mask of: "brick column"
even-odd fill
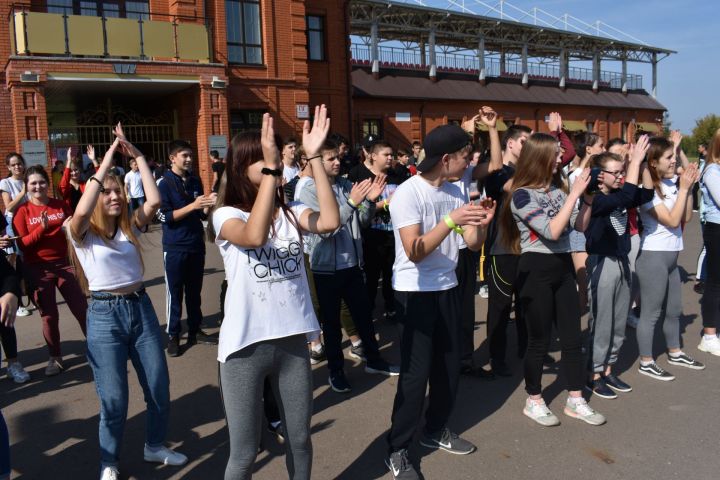
[[[197,140],[196,138],[199,173],[205,192],[210,192],[213,180],[213,173],[211,167],[212,162],[209,155],[209,147],[208,136],[213,135],[224,135],[228,137],[228,144],[230,140],[226,89],[212,88],[211,84],[212,78],[202,78],[199,90],[199,107],[197,125]]]
[[[44,82],[33,84],[24,84],[17,81],[11,73],[9,80],[10,101],[13,123],[12,125],[16,151],[22,152],[22,140],[41,140],[45,142],[48,159],[46,167],[50,168],[49,161],[51,154],[49,150],[48,137],[47,112],[44,91]]]

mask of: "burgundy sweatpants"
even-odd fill
[[[59,289],[68,306],[80,325],[82,332],[86,335],[86,323],[87,301],[75,276],[75,270],[66,260],[61,261],[24,264],[24,275],[34,289],[34,298],[39,308],[43,323],[43,335],[48,346],[50,356],[57,357],[61,356],[59,318],[55,288]]]

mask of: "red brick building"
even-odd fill
[[[496,44],[494,32],[483,38],[482,64],[456,66],[467,54],[450,52],[444,47],[462,48],[451,35],[458,22],[469,20],[458,14],[397,4],[390,11],[385,0],[55,0],[16,3],[3,0],[0,4],[10,27],[0,34],[0,56],[6,60],[0,92],[0,150],[25,152],[30,163],[44,161],[48,166],[69,147],[93,143],[102,152],[112,140],[111,125],[122,120],[128,135],[148,155],[163,160],[167,141],[177,137],[189,140],[197,149],[198,171],[206,186],[210,185],[209,151],[227,141],[236,131],[258,127],[262,112],[272,112],[281,135],[297,135],[312,106],[322,102],[329,106],[334,130],[358,141],[363,134],[376,130],[399,146],[421,138],[434,126],[456,120],[486,103],[496,106],[506,124],[522,122],[542,131],[544,117],[550,109],[559,110],[572,128],[593,128],[606,137],[626,135],[636,126],[654,130],[661,122],[664,107],[642,90],[634,76],[611,77],[598,68],[592,70],[593,82],[574,78],[566,60],[575,53],[581,60],[587,51],[560,53],[559,75],[538,75],[535,67],[527,62],[528,54],[548,56],[547,48],[534,43],[525,46],[524,69],[511,67],[519,55],[515,46]],[[623,43],[624,53],[656,56],[673,52]],[[603,52],[610,40],[588,37],[586,43]],[[396,11],[419,24],[397,29]],[[393,61],[398,41],[404,41],[404,61]],[[544,40],[548,44],[564,41],[562,31]],[[500,68],[493,72],[493,53],[501,50]],[[484,17],[470,18],[479,25]]]

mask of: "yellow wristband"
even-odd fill
[[[358,207],[358,205],[351,199],[353,198],[348,198],[347,203],[348,203],[353,207],[357,209]]]
[[[387,199],[385,199],[383,203],[383,208],[386,212],[389,208],[389,203]]]
[[[443,219],[445,223],[451,230],[460,235],[464,234],[464,229],[456,224],[448,214],[443,217]]]

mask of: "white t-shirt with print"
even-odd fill
[[[225,315],[219,335],[218,361],[225,362],[229,355],[257,342],[320,331],[312,305],[304,263],[303,249],[299,232],[281,211],[274,223],[275,235],[271,232],[266,244],[258,248],[242,248],[223,239],[220,233],[224,222],[231,219],[248,220],[250,213],[233,207],[222,207],[213,212],[213,226],[217,234],[215,242],[218,246],[224,263],[228,285],[225,303]],[[288,205],[298,219],[308,207],[294,201]]]
[[[656,191],[652,200],[641,206],[640,211],[640,218],[642,222],[643,228],[641,239],[641,250],[656,251],[682,251],[683,247],[682,228],[679,226],[675,228],[669,228],[659,223],[657,219],[650,214],[649,210],[658,205],[664,204],[668,211],[672,210],[677,200],[678,195],[677,176],[670,179],[663,179],[661,183],[661,188],[663,195],[662,199]]]
[[[392,283],[393,289],[399,291],[441,291],[450,289],[457,285],[457,279],[455,274],[459,253],[461,236],[453,231],[441,242],[440,246],[418,263],[411,262],[406,255],[400,236],[399,230],[404,227],[420,224],[420,235],[430,232],[449,213],[466,203],[464,194],[458,186],[447,181],[439,187],[433,187],[419,175],[410,178],[398,187],[390,204],[390,209],[395,240],[395,258]]]
[[[285,165],[283,167],[283,176],[286,182],[290,182],[295,176],[297,176],[300,171],[299,167],[295,166],[291,166]]]

